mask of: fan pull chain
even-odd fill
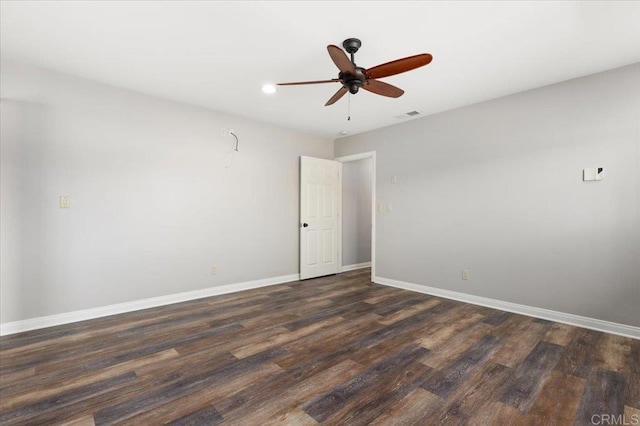
[[[347,121],[350,121],[351,120],[350,111],[350,103],[351,93],[349,93],[348,96],[348,116]]]

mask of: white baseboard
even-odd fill
[[[501,310],[571,325],[632,338],[636,339],[640,339],[640,327],[637,327],[581,316],[545,309],[493,299],[422,285],[395,280],[376,276],[374,282],[380,284],[417,292]]]
[[[198,290],[151,298],[94,308],[12,322],[0,324],[0,336],[76,322],[145,309],[207,297],[231,293],[299,280],[299,274],[288,275],[219,286]]]
[[[340,272],[344,272],[366,268],[371,267],[371,262],[364,262],[366,263],[362,263],[347,265],[341,267]]]
[[[207,297],[231,293],[295,281],[299,280],[299,274],[281,276],[244,282],[146,299],[94,308],[0,324],[0,336],[49,327],[161,306]],[[380,277],[374,277],[374,282],[380,284],[464,302],[515,313],[628,337],[640,339],[640,327],[637,327],[524,305],[416,284]],[[370,263],[343,266],[342,271],[354,270],[369,267]]]

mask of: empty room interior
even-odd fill
[[[24,1],[0,0],[0,425],[316,425],[640,425],[640,1]]]

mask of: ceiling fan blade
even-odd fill
[[[278,86],[291,85],[297,85],[316,84],[336,82],[337,82],[341,81],[338,79],[333,79],[329,80],[311,81],[295,82],[281,83],[277,83]]]
[[[373,93],[380,95],[394,98],[398,98],[404,94],[403,90],[397,87],[384,82],[373,79],[369,79],[363,84],[362,88]]]
[[[340,71],[344,73],[356,74],[355,69],[353,64],[344,51],[340,47],[333,45],[328,45],[327,49],[331,58]]]
[[[341,87],[327,102],[324,106],[328,106],[333,104],[343,96],[347,93],[348,90],[344,87]]]
[[[419,67],[429,64],[432,60],[432,54],[419,54],[379,65],[367,70],[365,74],[368,79],[373,79],[382,78],[394,75],[418,68]]]

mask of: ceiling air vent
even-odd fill
[[[422,114],[419,112],[414,110],[406,113],[395,116],[394,117],[394,118],[401,119],[405,119],[407,118],[416,116]]]

